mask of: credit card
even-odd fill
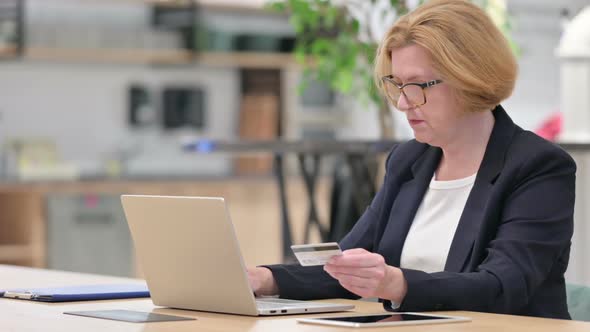
[[[292,245],[291,248],[297,259],[302,266],[315,266],[322,265],[326,264],[331,257],[342,254],[342,251],[337,242],[331,242],[327,243],[311,244],[296,245]]]

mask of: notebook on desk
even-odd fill
[[[149,297],[150,294],[145,284],[106,284],[101,285],[83,285],[62,287],[19,289],[0,291],[0,297],[27,300],[46,302],[61,302],[78,301],[101,300],[115,299],[138,298]]]

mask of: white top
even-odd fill
[[[437,181],[433,178],[416,214],[405,241],[401,256],[400,267],[430,272],[439,272],[444,270],[449,250],[463,210],[474,183],[477,174],[465,178],[448,181]]]

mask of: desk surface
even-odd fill
[[[101,331],[167,332],[200,331],[326,331],[353,331],[353,329],[310,325],[297,323],[294,318],[299,316],[280,316],[260,318],[171,309],[155,307],[149,299],[119,300],[50,304],[8,299],[0,299],[0,321],[2,331],[82,331],[86,332]],[[572,321],[489,314],[472,312],[457,311],[443,313],[471,317],[473,322],[435,325],[396,327],[395,331],[441,331],[518,331],[551,332],[590,331],[590,323]],[[0,265],[0,288],[35,287],[44,287],[83,284],[133,282],[139,280],[27,268]],[[140,324],[64,315],[63,311],[100,310],[110,310],[121,309],[156,312],[198,318],[194,321],[150,323]],[[353,302],[356,306],[356,313],[378,313],[383,311],[380,304],[360,301],[338,300],[344,302]],[[382,328],[362,329],[362,330],[363,331],[386,331]]]

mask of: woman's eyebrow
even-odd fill
[[[393,80],[399,83],[403,83],[416,82],[420,81],[420,82],[428,80],[422,75],[415,75],[409,76],[406,80],[402,80],[399,76],[393,75],[392,76]]]
[[[423,81],[426,80],[425,76],[421,75],[413,75],[407,78],[408,83],[409,82]]]

